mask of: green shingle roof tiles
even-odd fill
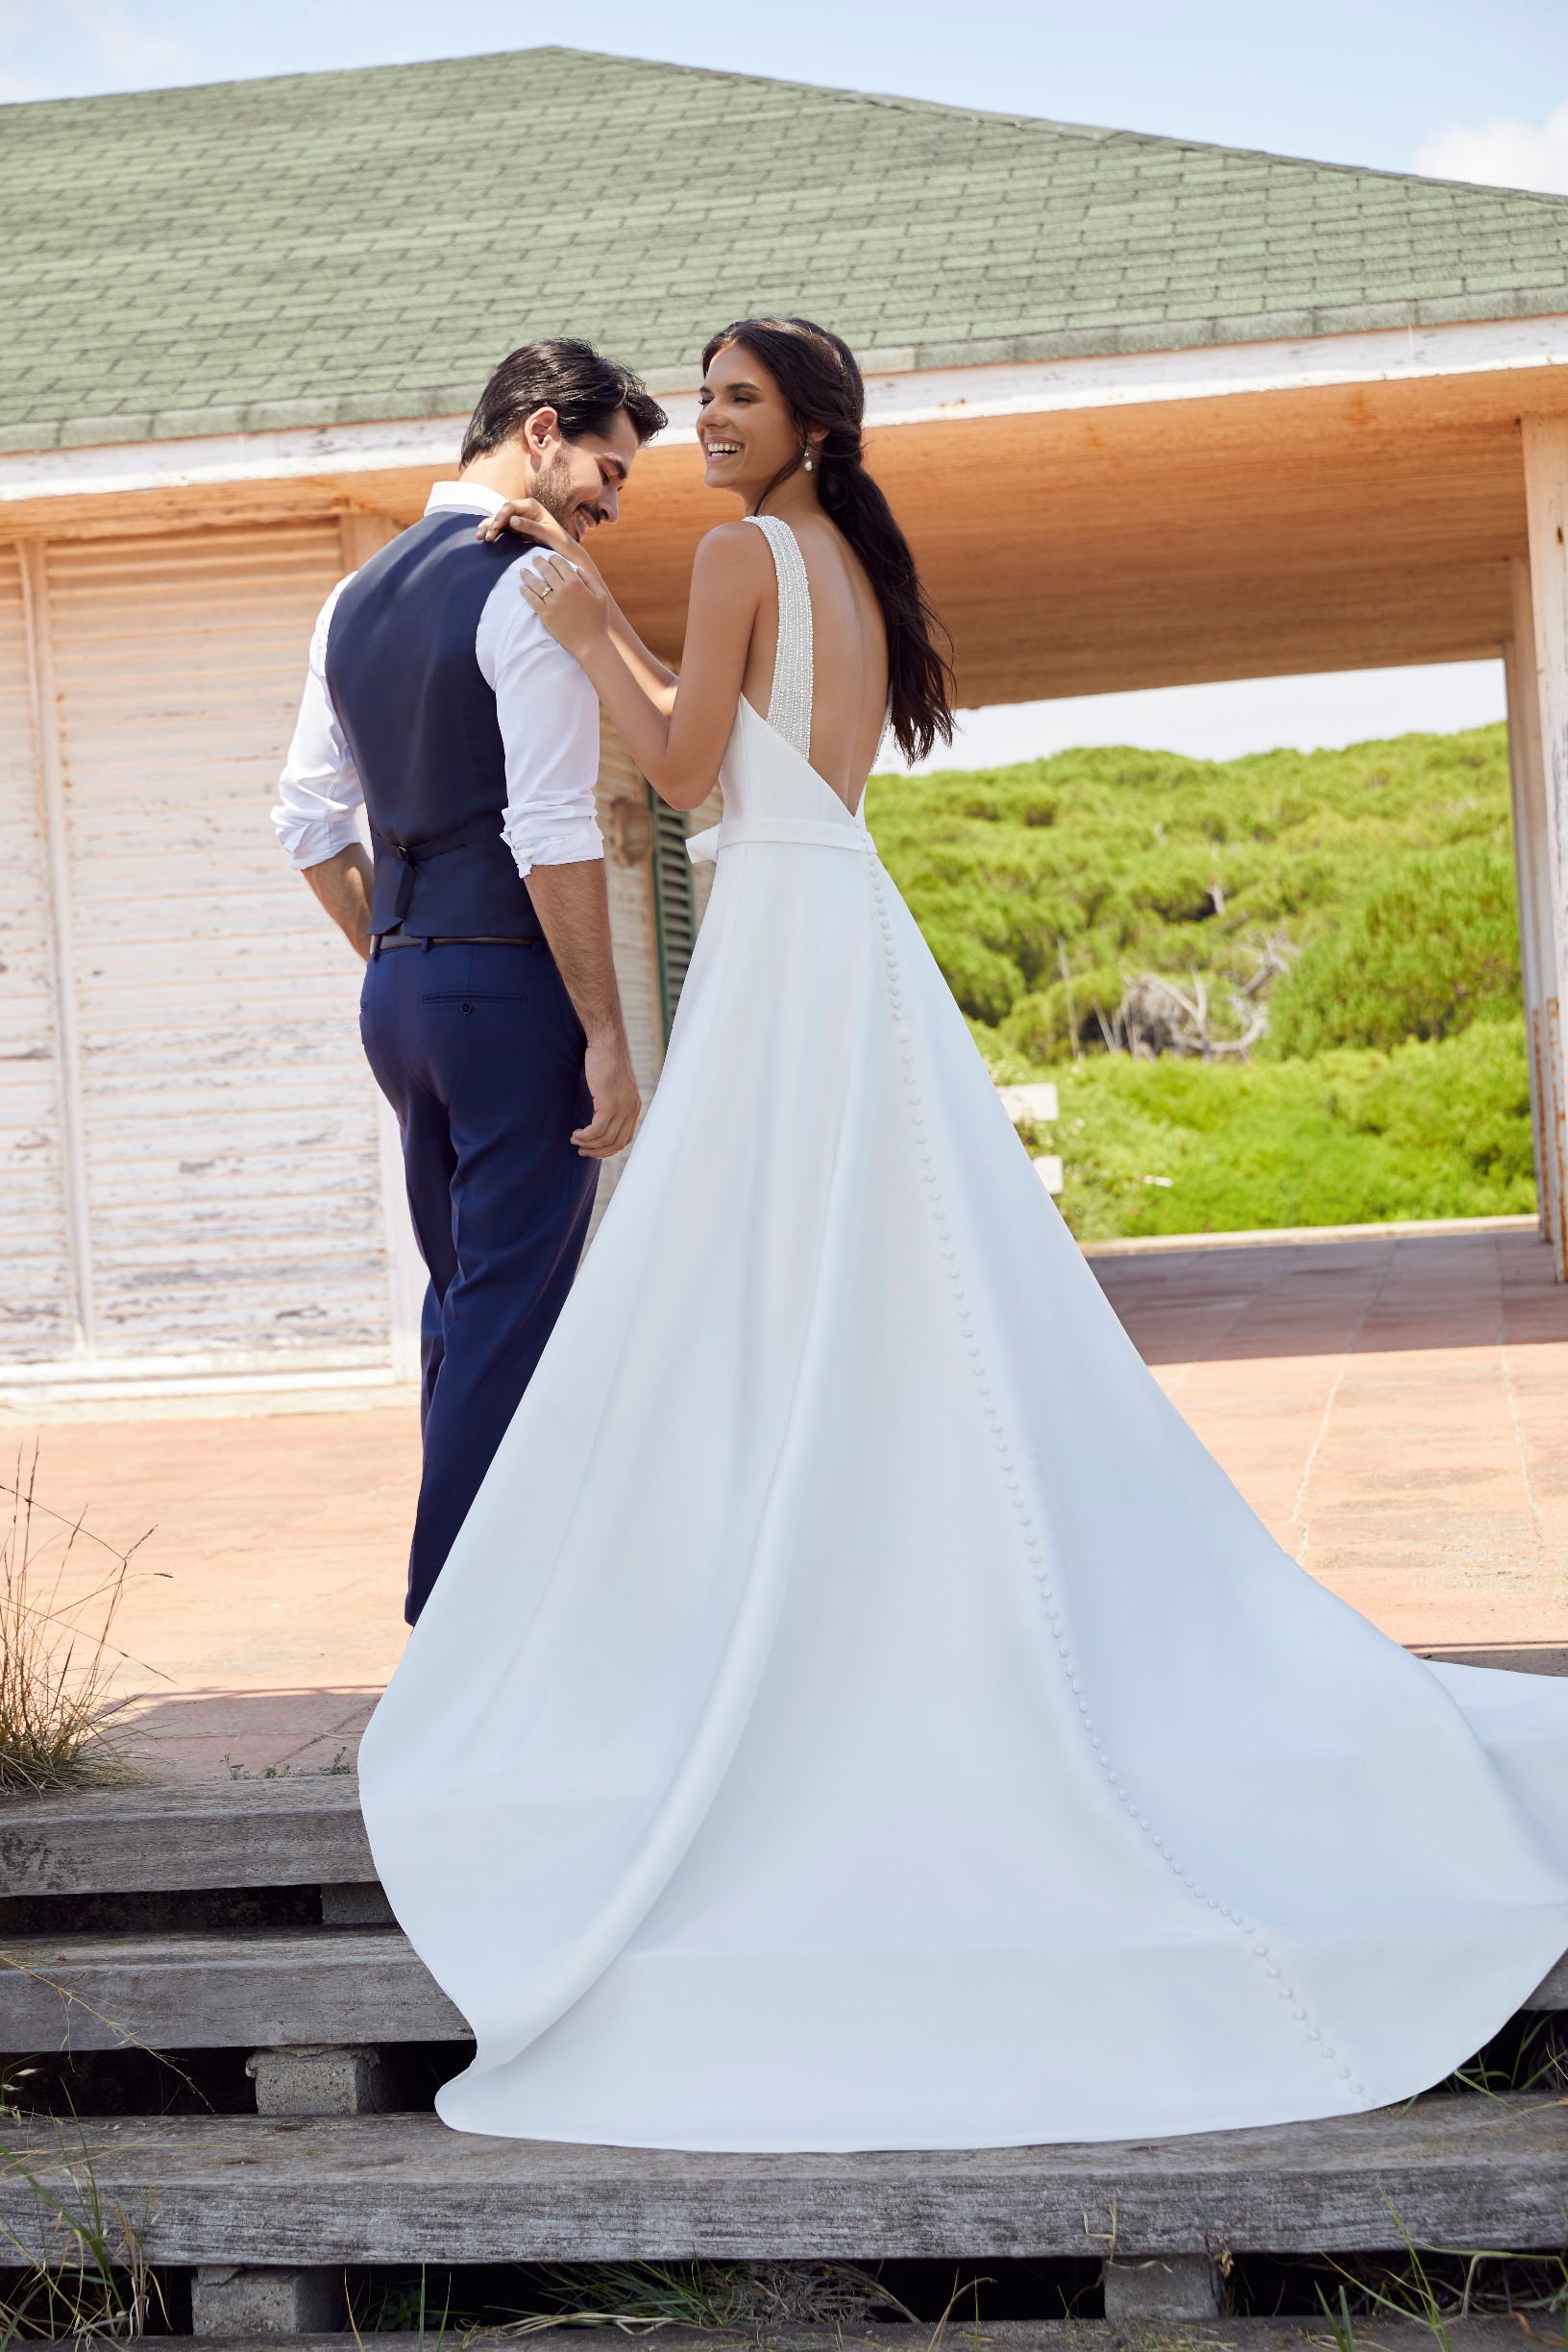
[[[468,404],[497,355],[527,335],[582,331],[666,383],[690,383],[705,335],[747,308],[780,306],[825,318],[863,354],[895,355],[904,366],[1076,355],[1568,311],[1568,200],[1419,180],[1149,137],[553,49],[0,110],[0,449],[454,413]]]

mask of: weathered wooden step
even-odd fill
[[[1182,2323],[1177,2329],[1130,2331],[1123,2325],[1093,2319],[974,2322],[961,2302],[946,2336],[955,2352],[1152,2352],[1159,2343],[1178,2352],[1329,2352],[1332,2340],[1323,2320],[1241,2317]],[[759,2352],[759,2342],[770,2352],[933,2352],[934,2326],[876,2321],[860,2327],[817,2325],[701,2329],[659,2326],[653,2338],[658,2352]],[[1444,2320],[1443,2337],[1452,2352],[1530,2352],[1516,2318],[1501,2314]],[[1369,2352],[1441,2352],[1433,2329],[1423,2321],[1380,2318],[1357,2323],[1357,2340]],[[277,2337],[148,2337],[137,2340],[136,2352],[281,2352]],[[444,2342],[453,2352],[518,2352],[519,2335],[505,2328],[449,2329]],[[428,2333],[376,2331],[374,2352],[436,2352],[442,2299],[437,2294]],[[526,2339],[535,2352],[581,2352],[582,2329],[544,2327]],[[287,2340],[286,2352],[354,2352],[354,2338],[347,2334],[297,2336]]]
[[[112,2049],[131,2042],[160,2049],[424,2042],[468,2038],[467,2025],[396,1928],[362,1929],[257,1929],[228,1933],[106,1934],[16,1938],[0,1943],[0,2053]],[[1568,1965],[1559,1964],[1527,2004],[1539,2009],[1568,2009]]]
[[[468,2037],[468,2027],[397,1930],[259,1930],[233,1933],[15,1938],[0,1946],[0,2052],[114,2049],[131,2042],[164,2050],[344,2043],[427,2042]]]
[[[1558,1961],[1524,2005],[1527,2009],[1542,2011],[1556,2011],[1568,2010],[1568,1955]]]
[[[0,1798],[0,1896],[63,1895],[366,1882],[376,1876],[359,1810],[356,1775],[316,1775],[294,1779],[130,1787]]]
[[[363,1889],[356,1900],[361,1917],[384,1899],[375,1894],[376,1873],[359,1809],[357,1775],[329,1773],[292,1778],[151,1785],[0,1798],[0,1898],[285,1886]],[[1568,2009],[1568,1960],[1565,1954],[1526,2007]]]
[[[61,2210],[73,2214],[91,2193],[102,2209],[135,2217],[145,2255],[169,2264],[300,2264],[717,2258],[1101,2256],[1114,2242],[1119,2258],[1231,2250],[1332,2252],[1387,2247],[1404,2234],[1428,2246],[1557,2250],[1568,2194],[1568,2105],[1544,2096],[1433,2097],[1372,2115],[1280,2128],[1098,2145],[924,2153],[718,2155],[551,2144],[452,2133],[432,2116],[377,2116],[327,2120],[208,2118],[0,2121],[0,2227],[12,2246],[42,2260],[61,2244]]]

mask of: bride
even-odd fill
[[[908,548],[861,460],[861,378],[845,344],[805,321],[738,324],[708,346],[699,429],[709,482],[744,502],[699,548],[679,688],[639,645],[580,556],[547,560],[528,593],[590,676],[644,775],[681,809],[724,787],[715,885],[655,1098],[592,1253],[362,1746],[361,1797],[380,1875],[414,1947],[475,2028],[477,2055],[437,2102],[457,2129],[532,2138],[712,2150],[939,2148],[1143,2137],[1344,2114],[1420,2093],[1486,2041],[1568,1947],[1568,1682],[1418,1661],[1321,1587],[1280,1550],[1143,1368],[1019,1146],[938,969],[878,858],[860,805],[887,716],[906,753],[947,730],[943,675]]]

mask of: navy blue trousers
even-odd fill
[[[599,1168],[576,1151],[569,1139],[592,1115],[584,1069],[585,1037],[548,948],[540,942],[392,948],[368,965],[361,1000],[361,1036],[372,1071],[399,1118],[414,1233],[430,1276],[422,1331],[423,1475],[411,1547],[405,1613],[411,1625],[420,1613],[564,1305],[585,1240]]]

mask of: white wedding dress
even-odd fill
[[[1421,2092],[1483,2044],[1568,1948],[1568,1681],[1421,1663],[1322,1588],[1280,1550],[1140,1363],[1018,1143],[952,999],[865,829],[809,765],[810,605],[797,546],[775,521],[781,639],[769,721],[742,701],[725,759],[716,880],[656,1097],[567,1308],[361,1747],[362,1802],[380,1875],[413,1946],[475,2029],[478,2054],[437,2101],[457,2129],[549,2140],[721,2150],[936,2148],[1142,2137],[1343,2114]]]

